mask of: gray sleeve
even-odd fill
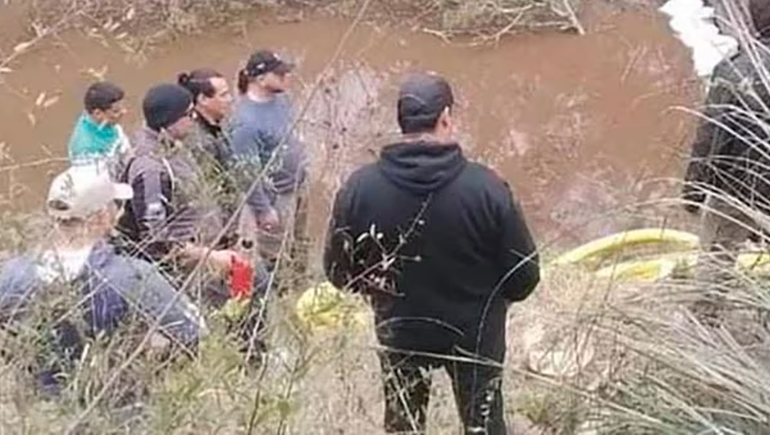
[[[257,184],[245,200],[257,217],[271,209],[271,202],[266,192],[263,182],[262,166],[260,158],[259,144],[256,139],[257,133],[251,126],[244,122],[238,122],[233,125],[230,139],[232,148],[231,158],[234,175],[239,188],[244,194],[248,193],[253,184]]]
[[[146,251],[152,255],[160,255],[171,249],[169,245],[173,239],[168,232],[170,227],[166,224],[173,214],[170,201],[173,187],[171,177],[160,162],[147,158],[142,157],[136,159],[130,167],[129,181],[133,189],[134,197],[130,202],[131,210],[136,221],[140,237],[144,242]]]
[[[306,145],[294,132],[287,139],[286,143],[282,145],[282,165],[281,169],[286,175],[285,179],[292,185],[286,186],[280,185],[276,182],[275,188],[280,191],[284,189],[289,189],[293,190],[295,184],[300,185],[306,178],[306,170],[308,163]]]
[[[189,347],[194,347],[202,336],[207,333],[206,326],[197,306],[193,304],[187,296],[173,288],[171,284],[162,276],[154,266],[141,260],[124,258],[124,262],[121,267],[126,267],[128,273],[120,275],[130,275],[132,279],[128,280],[118,287],[113,283],[114,288],[122,295],[132,309],[137,310],[141,318],[147,322],[148,326],[158,323],[161,332],[176,342]]]

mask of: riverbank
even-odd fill
[[[370,23],[415,26],[427,29],[445,38],[461,35],[475,37],[478,42],[495,40],[508,33],[541,29],[584,32],[579,16],[585,0],[550,0],[545,2],[529,0],[495,0],[483,2],[451,2],[440,0],[397,0],[388,2],[337,0],[325,0],[310,2],[299,0],[209,0],[189,1],[167,0],[31,0],[7,0],[5,5],[16,8],[29,21],[45,27],[66,21],[73,26],[99,26],[110,33],[120,28],[135,35],[146,35],[163,31],[170,37],[205,31],[211,28],[221,27],[257,15],[271,14],[285,21],[298,20],[311,14],[350,19],[357,18]]]
[[[45,239],[28,231],[30,222],[20,214],[40,209],[51,174],[62,167],[66,140],[80,108],[81,91],[97,77],[120,82],[128,92],[130,131],[140,125],[139,100],[152,83],[173,80],[179,71],[210,65],[233,78],[240,63],[257,47],[274,47],[299,63],[299,75],[294,97],[303,116],[301,131],[313,145],[311,225],[317,259],[332,196],[344,176],[373,156],[395,134],[394,93],[401,74],[412,69],[431,69],[446,75],[457,89],[460,139],[467,154],[490,165],[509,180],[533,226],[546,260],[565,247],[630,227],[691,225],[675,203],[680,172],[693,126],[693,116],[673,108],[691,107],[702,98],[687,50],[671,35],[665,18],[649,7],[621,7],[604,3],[580,15],[586,35],[564,32],[526,33],[476,46],[466,35],[447,43],[435,28],[411,25],[408,18],[420,15],[404,9],[401,26],[391,27],[385,22],[356,23],[332,12],[294,16],[283,10],[254,17],[244,13],[226,24],[159,36],[130,34],[123,25],[55,32],[18,49],[30,37],[20,25],[2,54],[20,53],[5,65],[0,99],[0,206],[14,217],[14,225],[4,225],[13,250]],[[245,433],[381,433],[381,382],[371,324],[362,331],[339,331],[309,337],[295,327],[291,298],[276,305],[273,315],[275,351],[263,373],[246,372],[237,363],[228,338],[217,335],[204,346],[201,360],[166,377],[150,377],[148,383],[153,395],[144,413],[124,429],[99,412],[87,417],[91,433]],[[507,414],[538,425],[528,433],[592,433],[586,423],[618,384],[603,365],[585,382],[552,370],[550,344],[560,343],[562,355],[581,345],[602,311],[642,307],[654,314],[666,312],[649,300],[637,307],[639,296],[671,288],[598,281],[589,272],[545,266],[543,284],[529,301],[515,306],[510,315],[506,384]],[[61,433],[83,414],[80,405],[31,401],[6,366],[0,396],[0,432]],[[429,415],[432,433],[453,433],[458,424],[447,379],[441,376]],[[626,359],[607,357],[605,350],[630,353],[629,347],[602,346],[601,361],[624,363]],[[111,372],[97,364],[87,375],[99,386]],[[0,34],[9,35],[16,22],[0,14]],[[633,409],[631,399],[617,402]]]

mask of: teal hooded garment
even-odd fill
[[[77,121],[69,142],[68,149],[70,164],[77,161],[91,159],[108,158],[114,155],[119,144],[120,135],[117,127],[110,124],[96,124],[87,113],[83,113]]]

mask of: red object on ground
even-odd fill
[[[235,256],[233,256],[231,261],[230,280],[230,297],[234,299],[246,299],[251,298],[254,279],[254,270],[249,261],[242,260]]]

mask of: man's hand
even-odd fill
[[[273,207],[271,209],[257,216],[257,224],[261,229],[269,231],[279,226],[281,221],[277,212]]]

